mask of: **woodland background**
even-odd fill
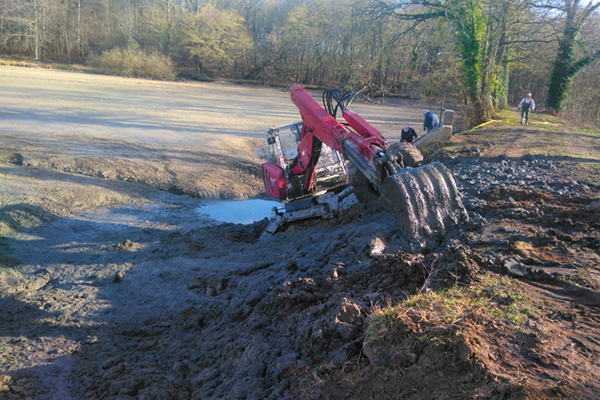
[[[600,20],[599,3],[574,0],[264,0],[0,0],[0,53],[11,58],[86,65],[103,73],[169,79],[193,77],[197,79],[232,78],[271,84],[298,84],[326,87],[350,88],[372,96],[420,97],[462,104],[470,126],[492,118],[497,108],[516,105],[527,92],[532,92],[539,109],[546,109],[576,124],[600,126]]]

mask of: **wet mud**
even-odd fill
[[[460,379],[462,394],[486,389],[492,393],[528,398],[526,387],[492,381],[502,374],[484,359],[475,357],[473,335],[477,335],[477,346],[486,346],[491,361],[502,352],[503,340],[493,338],[494,321],[471,320],[459,334],[449,326],[447,335],[454,337],[444,352],[428,345],[415,350],[402,340],[392,347],[364,343],[374,310],[421,292],[471,284],[484,271],[517,278],[532,285],[550,285],[559,291],[572,287],[592,305],[599,304],[597,270],[599,263],[598,213],[594,207],[599,188],[597,174],[589,173],[589,179],[563,181],[563,165],[540,158],[533,161],[481,160],[471,157],[440,156],[454,174],[470,219],[440,238],[438,245],[416,254],[407,251],[411,238],[404,237],[394,217],[379,205],[359,205],[337,220],[303,222],[265,241],[257,242],[267,220],[248,225],[207,223],[203,226],[162,230],[137,226],[108,240],[106,236],[87,241],[88,252],[80,254],[69,252],[70,243],[58,244],[62,251],[54,255],[54,268],[36,266],[11,242],[3,241],[15,259],[5,259],[2,272],[3,296],[3,363],[11,369],[4,376],[4,398],[57,398],[67,394],[73,398],[297,398],[315,395],[336,398],[344,386],[313,386],[315,376],[334,376],[350,364],[372,371],[375,383],[400,372],[406,385],[394,386],[398,393],[429,389],[433,383],[419,378],[433,374],[449,384],[435,390],[449,390],[450,382]],[[31,234],[64,224],[56,214],[38,212],[32,206],[3,208],[2,220],[6,227]],[[581,321],[568,311],[547,309],[547,317],[553,321]],[[583,353],[594,348],[594,339],[579,339]],[[70,279],[58,270],[70,265],[76,272]],[[360,385],[350,389],[358,399],[364,395]],[[70,222],[71,230],[86,231],[82,224]],[[527,358],[536,363],[535,342]],[[164,193],[167,203],[182,197]],[[311,390],[304,390],[301,382],[311,382]],[[63,381],[63,391],[56,390],[56,381]],[[192,205],[178,204],[182,213]],[[381,399],[394,397],[384,390]],[[95,262],[83,261],[94,253]],[[580,311],[594,313],[585,306]]]

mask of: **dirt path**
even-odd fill
[[[440,238],[442,244],[419,255],[408,252],[410,238],[403,237],[393,217],[375,204],[361,205],[335,220],[299,223],[263,242],[256,242],[266,221],[247,225],[219,224],[201,214],[203,198],[255,197],[262,191],[257,173],[264,127],[292,122],[298,117],[286,91],[218,83],[156,82],[54,71],[0,67],[0,92],[5,100],[0,110],[0,399],[151,399],[442,398],[593,398],[599,389],[597,375],[600,328],[597,323],[600,284],[599,221],[594,201],[600,197],[600,175],[573,161],[597,162],[597,133],[582,133],[579,141],[561,141],[579,134],[549,131],[553,125],[530,125],[524,130],[509,121],[454,137],[448,151],[432,153],[452,169],[472,219],[460,230]],[[478,300],[460,306],[471,313],[431,328],[422,322],[420,336],[443,332],[443,341],[422,342],[407,353],[399,341],[418,336],[413,325],[396,324],[390,341],[368,343],[378,310],[418,293],[441,288],[456,290],[455,303],[468,292]],[[393,140],[396,125],[420,124],[422,104],[398,102],[383,104],[354,103],[352,108]],[[421,321],[436,321],[438,306],[419,314]]]
[[[518,124],[520,116],[518,111],[504,110],[497,120],[463,134],[453,137],[451,143],[455,147],[477,145],[481,147],[484,156],[493,157],[504,155],[514,158],[522,157],[528,154],[537,155],[545,155],[559,159],[585,163],[592,166],[600,165],[600,136],[594,130],[585,130],[563,124],[555,118],[545,114],[533,113],[528,126]]]

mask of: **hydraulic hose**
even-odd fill
[[[332,88],[324,91],[322,96],[324,109],[332,116],[336,119],[338,109],[344,111],[356,96],[356,94],[353,90],[348,91],[343,94],[341,92],[338,88]]]

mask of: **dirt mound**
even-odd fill
[[[12,205],[6,205],[1,208],[0,219],[0,232],[4,232],[6,234],[11,231],[24,231],[32,228],[39,227],[48,222],[53,218],[52,214],[39,207],[26,204],[16,204]]]
[[[187,290],[194,300],[188,306],[159,318],[145,317],[137,323],[119,323],[120,328],[105,327],[106,333],[96,335],[103,338],[91,341],[80,348],[78,369],[87,383],[82,382],[81,393],[96,398],[109,398],[113,396],[144,396],[148,398],[212,398],[217,397],[298,398],[297,378],[315,365],[326,365],[334,369],[341,368],[345,362],[360,356],[373,309],[405,298],[416,291],[468,283],[477,275],[478,268],[466,248],[457,242],[426,255],[413,255],[401,252],[392,255],[381,252],[390,238],[381,239],[378,233],[382,227],[374,224],[368,229],[359,219],[339,228],[334,221],[301,231],[283,232],[268,241],[294,243],[301,247],[299,253],[289,247],[273,257],[267,255],[269,247],[246,239],[256,238],[263,223],[244,226],[232,224],[191,231],[184,235],[171,235],[159,249],[170,248],[159,256],[167,259],[178,253],[201,260],[207,257],[223,264],[223,268],[187,281]],[[313,230],[321,235],[339,237],[337,244],[316,240],[305,241],[307,230]],[[252,255],[253,262],[229,265],[229,254],[240,252]],[[136,273],[128,272],[118,286],[136,280]],[[374,237],[365,247],[365,237]],[[157,275],[166,278],[167,271]],[[325,244],[330,251],[320,250]],[[390,215],[387,223],[394,225]],[[329,252],[331,259],[322,258]]]
[[[245,161],[236,160],[225,169],[218,166],[224,162],[221,158],[205,154],[201,163],[192,169],[182,165],[175,165],[166,161],[142,159],[125,159],[121,157],[54,157],[34,159],[24,161],[27,166],[107,179],[145,184],[175,194],[185,194],[196,197],[208,199],[228,199],[253,197],[262,193],[262,188],[259,184],[260,174],[260,168],[257,164]]]
[[[433,303],[425,307],[398,311],[393,324],[384,333],[375,331],[365,342],[364,352],[369,365],[359,369],[349,366],[347,370],[335,373],[322,388],[329,398],[346,398],[351,399],[374,398],[388,399],[395,398],[425,399],[444,398],[454,399],[481,398],[538,399],[553,397],[563,391],[547,391],[521,385],[522,380],[506,374],[504,369],[497,364],[500,357],[503,363],[519,363],[518,359],[505,359],[504,345],[520,338],[496,335],[503,330],[494,319],[479,315],[468,315],[459,323],[450,323],[440,319],[439,304]]]
[[[263,242],[257,242],[267,220],[248,225],[226,224],[171,230],[141,228],[96,247],[88,245],[103,261],[89,277],[91,287],[70,300],[89,308],[95,295],[112,299],[105,312],[95,311],[97,322],[82,325],[59,347],[64,355],[75,341],[78,347],[72,362],[76,371],[68,373],[73,394],[94,398],[274,398],[432,398],[441,397],[534,398],[562,394],[585,393],[580,385],[550,385],[552,379],[533,372],[538,368],[549,372],[553,363],[568,371],[569,367],[559,360],[561,341],[544,348],[546,327],[566,329],[568,323],[585,319],[576,310],[533,307],[507,278],[490,277],[491,272],[545,284],[574,285],[592,291],[597,285],[591,266],[598,262],[598,241],[593,218],[571,224],[556,217],[566,212],[590,213],[596,187],[586,194],[577,186],[553,185],[553,169],[539,168],[537,179],[525,188],[501,180],[508,171],[525,180],[526,169],[505,161],[479,163],[481,169],[473,169],[474,159],[452,159],[470,222],[435,238],[418,254],[410,253],[410,239],[403,236],[393,216],[374,203],[358,206],[336,220],[309,220],[292,226]],[[22,278],[6,275],[3,282],[17,282],[18,292],[39,300],[36,317],[42,319],[66,298],[58,290],[55,303],[42,297],[46,289],[63,290],[62,275],[26,290],[33,276],[45,277],[43,269]],[[11,373],[6,385],[15,396],[22,378],[35,383],[27,393],[42,397],[46,386],[33,378],[47,372],[27,373]],[[66,222],[90,242],[91,226]],[[577,357],[594,348],[591,340],[572,337],[584,344]],[[191,215],[183,207],[181,220],[170,214],[160,218],[181,223]],[[38,224],[64,224],[63,220],[51,214]],[[28,232],[39,229],[37,224],[10,224]],[[18,303],[8,308],[21,313],[34,313]],[[77,266],[81,261],[68,251],[66,259]],[[538,181],[557,189],[545,191],[535,187]],[[553,362],[539,357],[543,349],[553,356]],[[531,368],[524,383],[521,364]],[[15,222],[14,213],[6,212],[3,220]],[[570,189],[570,202],[558,192]],[[586,314],[586,327],[592,324],[592,314]],[[109,232],[112,228],[99,225],[94,228]],[[473,183],[472,174],[481,174]]]

